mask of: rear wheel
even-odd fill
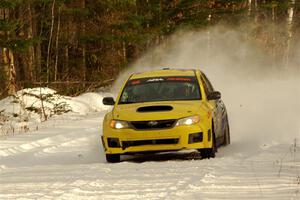
[[[111,163],[115,163],[120,162],[120,154],[106,154],[106,158],[107,162]]]
[[[224,133],[224,140],[223,145],[225,146],[230,144],[230,131],[228,121],[227,121]]]

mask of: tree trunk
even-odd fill
[[[40,82],[41,82],[43,77],[42,76],[42,49],[41,40],[39,39],[36,44],[35,47],[35,56],[36,76],[35,80],[37,80]],[[43,30],[43,24],[39,21],[41,20],[37,19],[34,17],[32,22],[33,22],[34,31],[35,35],[39,36],[39,38],[42,38]],[[41,12],[44,12],[45,8],[44,7],[42,11],[41,9]],[[39,10],[36,11],[39,12]]]
[[[36,57],[35,61],[36,71],[36,76],[35,80],[37,80],[41,82],[42,80],[41,64],[42,62],[41,63],[42,57],[41,47],[41,43],[42,42],[38,41],[35,48],[35,53]]]
[[[123,60],[124,64],[127,62],[127,57],[126,48],[126,44],[124,40],[122,43]]]
[[[16,72],[14,64],[14,56],[11,50],[7,48],[3,48],[2,53],[3,54],[2,57],[3,62],[4,70],[6,74],[7,79],[6,82],[6,87],[8,95],[11,95],[15,94],[16,90]]]
[[[258,4],[257,0],[254,0],[254,4],[255,10],[254,8],[255,14],[254,20],[255,18],[255,20],[253,21],[258,22]]]
[[[66,76],[66,80],[69,80],[69,48],[68,44],[67,44],[64,49],[64,67],[65,71],[64,69],[65,74],[63,79],[64,81]]]
[[[26,79],[28,80],[26,81],[32,82],[34,78],[34,74],[35,65],[34,67],[35,61],[34,63],[35,57],[34,46],[32,45],[30,45],[28,49],[27,67],[25,74],[27,75]],[[27,38],[29,39],[33,39],[33,20],[31,4],[29,2],[27,7],[29,16],[28,15],[29,20],[29,24],[27,32]]]
[[[285,68],[288,68],[289,65],[290,53],[291,40],[292,40],[293,33],[292,29],[294,21],[294,14],[295,0],[291,0],[288,8],[287,25],[287,45],[286,47],[284,59],[285,61],[284,66],[285,64]]]
[[[14,57],[13,53],[10,49],[3,47],[1,53],[2,53],[1,58],[5,76],[5,89],[3,90],[7,91],[8,96],[9,95],[11,95],[15,94],[16,90],[16,72],[14,64]],[[1,19],[3,20],[5,20],[10,17],[9,16],[10,14],[9,9],[1,9]],[[7,31],[3,31],[1,34],[5,36],[8,40],[9,38],[9,32]]]
[[[252,8],[252,0],[248,0],[248,16],[251,16]]]
[[[58,10],[58,18],[57,27],[56,42],[56,48],[55,46],[56,50],[55,60],[54,75],[54,81],[57,81],[58,69],[58,59],[59,49],[59,45],[58,47],[59,41],[60,27],[61,19],[60,21],[61,9],[61,5]]]
[[[54,25],[55,13],[54,14],[55,8],[55,0],[53,0],[51,11],[51,24],[49,40],[48,44],[47,53],[46,69],[47,71],[47,83],[49,83],[50,79],[50,60],[51,46],[53,34]]]
[[[82,44],[82,70],[83,80],[85,83],[86,79],[86,45],[84,44]],[[85,35],[86,29],[85,21],[84,17],[82,20],[82,24],[81,28],[82,32],[82,35]],[[85,0],[81,0],[81,8],[84,9],[86,5]],[[82,85],[85,87],[85,84]]]

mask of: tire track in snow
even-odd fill
[[[9,172],[1,175],[1,180],[5,179],[8,186],[4,187],[7,196],[1,196],[5,199],[10,195],[14,194],[13,198],[23,196],[33,199],[42,197],[45,199],[69,199],[73,198],[82,199],[124,199],[128,198],[139,199],[202,199],[297,199],[296,192],[299,187],[296,183],[294,175],[297,168],[291,170],[291,166],[283,167],[283,172],[280,178],[277,174],[277,166],[270,162],[265,162],[260,164],[254,165],[257,176],[259,178],[263,195],[260,195],[256,184],[256,180],[251,169],[251,161],[243,162],[229,158],[218,158],[210,160],[147,162],[138,164],[130,162],[125,162],[118,164],[110,164],[100,163],[81,165],[74,165],[64,166],[58,165],[41,170],[38,166],[16,170],[13,172],[22,176],[14,179]],[[26,194],[31,186],[31,194]]]
[[[300,168],[299,152],[295,157],[288,155],[281,164],[276,161],[289,150],[289,145],[274,145],[269,148],[250,151],[243,149],[239,149],[229,147],[221,148],[215,159],[205,160],[185,159],[190,154],[172,154],[151,156],[138,163],[139,159],[130,158],[118,164],[111,164],[103,163],[104,155],[97,143],[98,132],[100,125],[101,117],[92,117],[85,120],[64,124],[56,130],[49,128],[41,130],[42,134],[48,131],[53,134],[44,134],[42,139],[38,133],[32,136],[34,142],[46,139],[52,139],[50,143],[45,142],[41,145],[24,152],[18,152],[1,159],[1,166],[5,168],[0,172],[0,199],[16,199],[20,198],[35,199],[168,199],[270,199],[299,199],[299,184],[296,179]],[[78,152],[84,152],[81,157],[76,156]],[[281,167],[280,177],[278,175],[279,167]],[[23,157],[28,160],[20,161]],[[239,154],[235,154],[238,149]],[[259,188],[257,183],[259,180]]]
[[[18,138],[15,146],[13,143],[7,148],[4,147],[0,148],[0,159],[5,157],[14,156],[25,153],[30,152],[38,151],[41,149],[49,149],[65,145],[69,142],[75,142],[80,139],[88,138],[92,136],[100,136],[100,123],[103,117],[93,117],[93,118],[85,120],[81,120],[80,124],[76,124],[76,122],[69,122],[56,128],[51,128],[43,129],[33,134],[19,135],[11,138],[13,139]],[[30,141],[23,143],[19,144],[18,140],[22,140],[26,141]],[[8,140],[2,140],[3,144]],[[82,127],[82,124],[85,124],[86,127]],[[32,140],[30,140],[31,136]]]

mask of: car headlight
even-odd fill
[[[129,126],[128,122],[119,120],[111,120],[110,123],[110,127],[116,129],[120,129],[129,128]]]
[[[183,125],[192,125],[198,123],[200,121],[200,117],[197,115],[193,116],[192,116],[180,119],[177,121],[176,126]]]

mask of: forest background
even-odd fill
[[[205,30],[209,27],[222,24],[224,26],[241,31],[245,39],[253,42],[261,48],[266,55],[271,56],[274,67],[285,69],[289,64],[289,60],[298,56],[296,50],[300,33],[300,0],[294,0],[157,0],[0,0],[0,99],[13,94],[20,89],[29,87],[46,86],[53,88],[63,94],[74,95],[103,86],[111,84],[120,72],[132,64],[148,50],[158,45],[167,44],[171,35],[178,31]]]

